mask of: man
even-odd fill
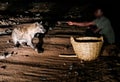
[[[94,34],[95,33],[99,32],[99,34],[103,35],[105,39],[107,42],[107,43],[111,44],[115,43],[115,37],[113,29],[109,20],[109,19],[104,16],[103,13],[102,9],[97,9],[94,14],[96,18],[96,19],[91,22],[80,22],[82,23],[76,22],[70,22],[72,21],[67,22],[69,26],[70,25],[83,26],[87,26],[87,27],[92,25],[96,25],[98,27],[96,28],[98,29],[94,30]]]

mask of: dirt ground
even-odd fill
[[[88,62],[81,63],[79,59],[77,58],[59,57],[60,54],[75,54],[73,50],[72,46],[70,42],[70,36],[76,36],[81,35],[85,32],[79,28],[70,27],[66,26],[62,27],[60,26],[56,26],[53,30],[49,30],[48,32],[43,39],[44,43],[43,44],[44,52],[42,53],[38,53],[29,47],[21,47],[17,49],[15,49],[13,44],[11,40],[11,35],[1,35],[0,38],[0,49],[1,55],[5,52],[12,52],[17,53],[12,56],[8,58],[1,60],[0,61],[0,82],[119,82],[120,80],[120,57],[116,56],[99,56],[96,60]],[[37,43],[38,41],[37,37],[36,39],[35,37],[34,42]],[[2,28],[1,28],[2,30],[4,29]]]

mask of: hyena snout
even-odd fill
[[[39,33],[43,33],[43,35],[46,31],[47,30],[43,27],[41,28],[39,28]]]
[[[42,33],[45,33],[46,31],[46,29],[42,29]]]

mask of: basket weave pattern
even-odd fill
[[[98,38],[96,37],[85,37],[75,38],[78,40],[101,40],[97,42],[80,42],[74,41],[76,40],[72,37],[70,38],[71,42],[71,43],[75,52],[75,53],[79,59],[86,61],[89,61],[94,60],[98,57],[101,50],[101,48],[103,44],[103,37]]]

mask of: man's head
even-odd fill
[[[99,18],[99,17],[103,16],[103,12],[102,9],[98,8],[100,9],[96,9],[94,13],[95,17]]]

